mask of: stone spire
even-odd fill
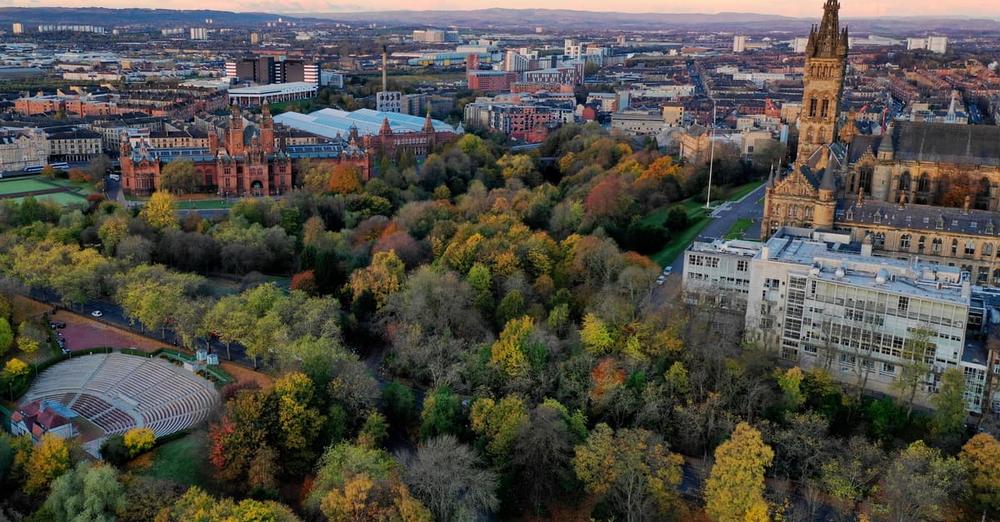
[[[840,5],[839,0],[827,0],[824,6],[824,14],[820,24],[811,28],[806,49],[806,57],[822,57],[829,58],[846,57],[848,50],[848,31],[846,26],[842,31],[839,26],[839,13]]]
[[[428,109],[424,123],[422,131],[425,133],[433,133],[434,131],[433,121],[432,120],[430,111]]]
[[[392,132],[390,124],[388,118],[384,118],[380,129],[378,134],[384,135],[391,134]]]

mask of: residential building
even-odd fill
[[[512,83],[517,80],[517,73],[491,70],[469,70],[467,73],[467,83],[470,90],[488,93],[497,93],[510,91]]]
[[[16,171],[21,171],[29,167],[45,165],[49,158],[49,146],[46,134],[38,129],[26,128],[24,129],[0,129],[0,173]]]
[[[571,99],[524,96],[512,94],[490,98],[480,97],[465,106],[464,119],[465,125],[471,128],[478,128],[502,133],[515,139],[533,142],[541,141],[550,130],[574,121],[575,101]]]
[[[660,112],[655,111],[626,110],[628,111],[614,112],[611,117],[611,128],[623,131],[631,135],[639,136],[655,134],[661,132],[666,125]]]
[[[72,130],[59,130],[46,134],[49,147],[49,161],[80,162],[86,162],[102,154],[102,137],[100,133],[85,129],[76,129]]]
[[[402,93],[398,91],[381,91],[376,94],[376,111],[381,112],[387,112],[398,113],[402,112],[401,107]]]
[[[208,32],[207,28],[199,27],[192,27],[190,30],[190,40],[208,40]]]
[[[742,53],[746,51],[748,38],[746,35],[735,35],[733,41],[733,53]]]
[[[23,34],[24,32],[24,25],[21,23],[16,22],[12,24],[12,33],[15,34]]]

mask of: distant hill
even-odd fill
[[[821,12],[812,18],[800,18],[765,14],[725,12],[712,14],[704,13],[638,13],[600,12],[552,9],[514,9],[492,8],[475,10],[341,12],[323,13],[308,13],[303,16],[355,22],[362,21],[381,23],[394,26],[417,26],[440,27],[452,26],[479,28],[528,28],[539,26],[551,29],[642,29],[646,30],[667,29],[710,28],[715,30],[759,32],[774,31],[807,31],[811,24],[817,23]],[[866,32],[914,33],[920,31],[1000,31],[1000,21],[986,18],[956,17],[885,17],[881,18],[843,18],[842,23],[848,24],[852,30]]]
[[[177,25],[204,25],[206,17],[213,19],[216,24],[235,25],[255,25],[274,20],[280,15],[261,13],[241,13],[207,10],[133,9],[34,7],[27,8],[11,7],[0,7],[0,23],[5,25],[15,22],[21,22],[30,26],[42,24],[68,24],[95,25],[107,27],[125,25],[148,25],[154,27],[167,27]]]
[[[203,25],[206,18],[212,18],[218,26],[254,26],[273,20],[279,16],[302,22],[328,20],[356,23],[377,23],[397,27],[439,27],[456,26],[466,28],[499,29],[528,29],[539,26],[552,30],[626,30],[689,29],[702,28],[720,31],[737,31],[760,33],[773,31],[804,33],[819,18],[798,18],[765,14],[724,12],[712,14],[700,13],[637,13],[601,12],[555,9],[512,9],[496,8],[472,10],[333,12],[280,14],[252,12],[242,13],[206,10],[75,8],[0,8],[0,25],[19,21],[28,25],[70,23],[108,26],[123,25],[146,25],[156,27]],[[842,18],[854,33],[911,34],[927,31],[952,33],[960,31],[979,32],[1000,32],[1000,21],[986,18],[954,17],[884,17],[880,18]],[[275,8],[280,10],[281,2],[275,2]]]

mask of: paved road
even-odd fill
[[[760,221],[763,211],[763,200],[764,190],[766,185],[762,185],[738,201],[724,203],[723,206],[713,211],[714,218],[701,232],[698,239],[723,237],[740,218],[749,218],[754,220],[754,224],[747,230],[744,237],[748,239],[758,239],[760,234]],[[673,300],[679,295],[684,260],[686,256],[682,254],[675,259],[671,265],[673,272],[664,285],[654,288],[651,297],[651,303],[654,307]]]

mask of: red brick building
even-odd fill
[[[354,139],[349,142],[342,140],[313,145],[284,146],[284,141],[275,135],[274,124],[268,107],[264,104],[260,127],[247,128],[238,107],[234,106],[221,144],[216,132],[209,132],[208,148],[151,148],[146,140],[134,144],[123,138],[121,148],[122,190],[129,195],[148,195],[160,188],[162,167],[171,161],[188,160],[194,164],[197,175],[199,192],[216,192],[226,196],[257,196],[282,194],[293,188],[293,171],[298,159],[308,159],[314,162],[351,165],[358,168],[363,179],[367,180],[372,169],[368,154],[356,145]]]

